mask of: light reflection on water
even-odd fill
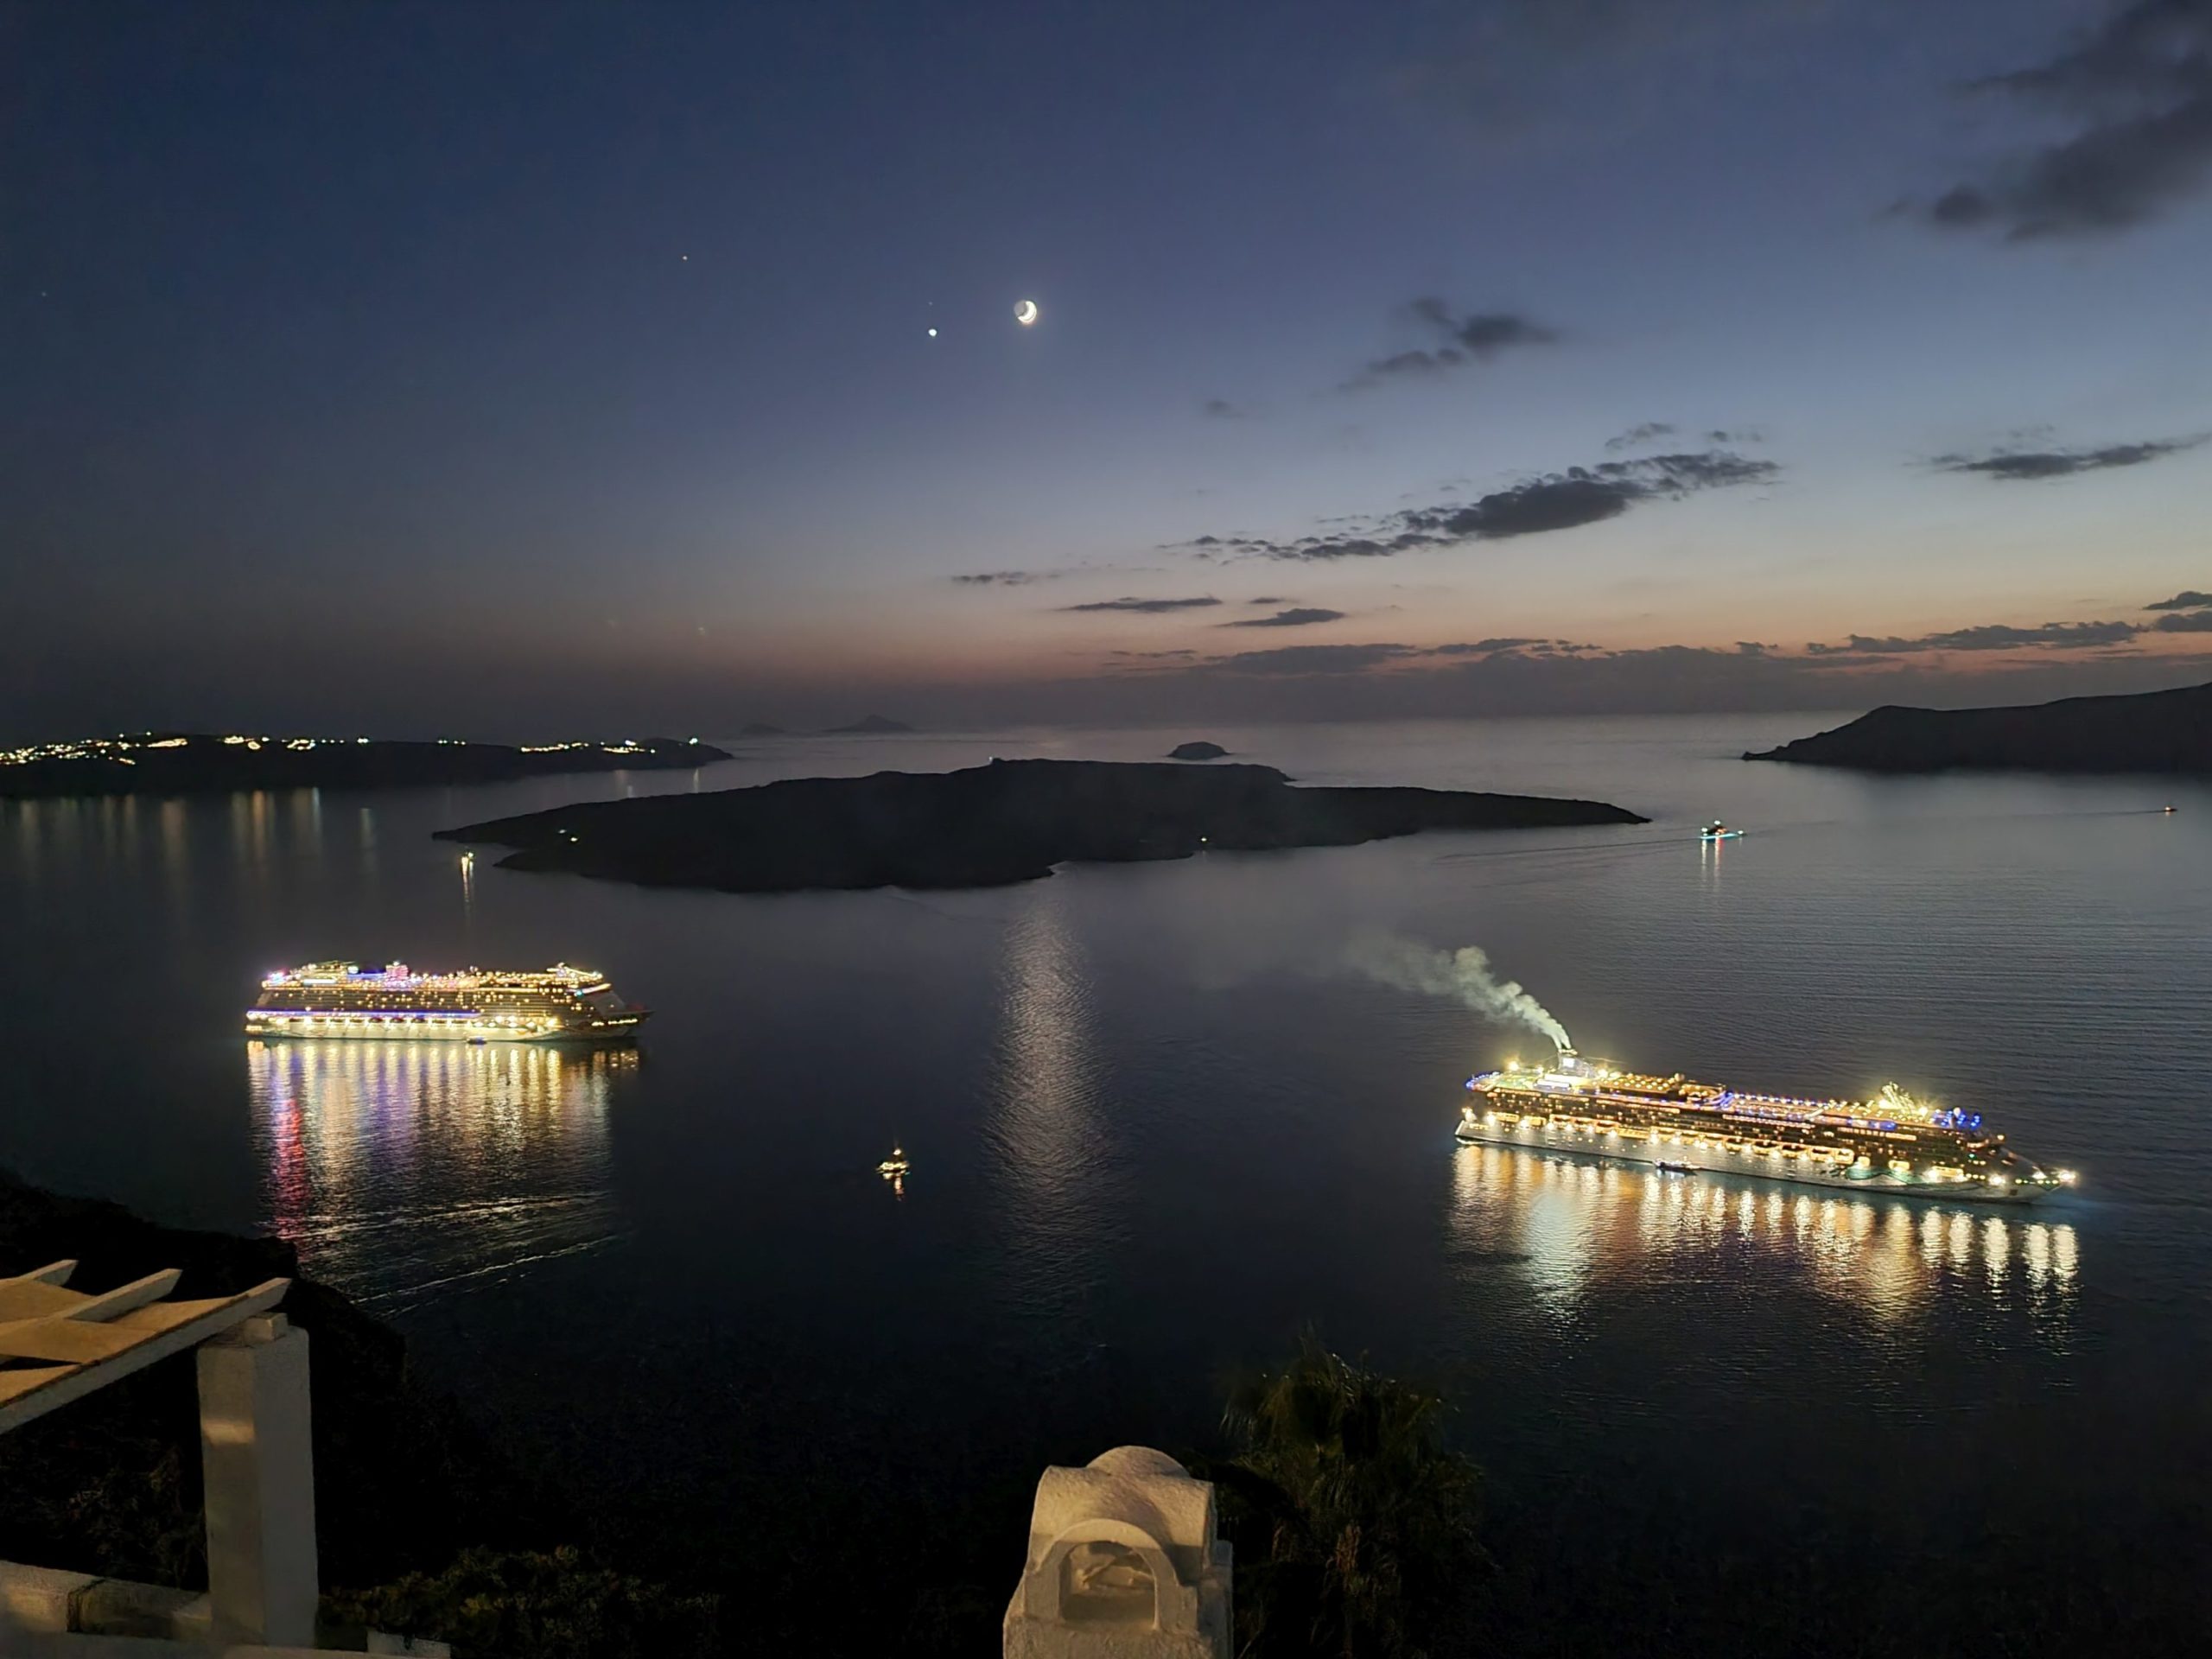
[[[1112,1144],[1100,1119],[1102,1070],[1088,969],[1070,925],[1064,884],[1045,881],[1025,892],[1007,928],[999,988],[999,1021],[992,1111],[985,1129],[995,1166],[1001,1173],[1015,1299],[1025,1313],[1070,1313],[1101,1273],[1105,1218],[1119,1213],[1109,1190]]]
[[[533,1264],[601,1248],[622,1236],[608,1173],[608,1116],[613,1085],[639,1065],[635,1050],[569,1052],[537,1045],[257,1040],[245,1043],[248,1081],[271,1231],[297,1246],[305,1272],[345,1285],[363,1302],[391,1313],[457,1291],[505,1282]]]
[[[1464,1274],[1516,1261],[1533,1292],[1559,1317],[1578,1313],[1602,1281],[1613,1287],[1664,1278],[1744,1276],[1747,1267],[1783,1274],[1887,1326],[1903,1326],[1937,1308],[1956,1319],[1961,1300],[1986,1317],[2024,1311],[2041,1344],[2059,1353],[2070,1345],[2078,1300],[2081,1246],[2069,1222],[1892,1199],[1832,1195],[1754,1180],[1676,1174],[1482,1145],[1462,1145],[1454,1155],[1452,1230]]]

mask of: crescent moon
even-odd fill
[[[1024,327],[1032,325],[1037,321],[1039,315],[1039,308],[1033,301],[1023,300],[1014,307],[1014,315],[1018,322]]]

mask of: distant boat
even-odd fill
[[[1745,832],[1738,829],[1727,827],[1717,818],[1700,830],[1700,837],[1702,842],[1711,842],[1741,837]]]
[[[2162,810],[2164,815],[2171,815],[2176,813],[2177,810],[2175,805],[2170,804],[2164,806]]]
[[[1656,1167],[1662,1173],[1686,1174],[1692,1173],[1692,1166],[1685,1163],[1661,1160],[1656,1163]]]
[[[900,1147],[894,1146],[891,1156],[877,1165],[877,1173],[888,1180],[894,1180],[910,1171],[910,1163]]]

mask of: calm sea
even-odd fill
[[[422,1367],[632,1524],[696,1534],[708,1556],[750,1528],[776,1537],[789,1584],[858,1549],[891,1582],[937,1571],[959,1528],[993,1597],[1010,1590],[1036,1471],[1127,1440],[1185,1446],[1208,1439],[1226,1377],[1283,1354],[1303,1327],[1450,1394],[1457,1435],[1491,1473],[1491,1546],[1511,1579],[1572,1628],[1615,1582],[1681,1641],[1724,1629],[1730,1597],[1802,1582],[1830,1616],[1841,1583],[1867,1629],[1967,1649],[2012,1616],[2055,1637],[2130,1630],[2153,1648],[2205,1605],[2175,1587],[2207,1559],[2212,1342],[2212,790],[2143,780],[1882,779],[1740,762],[1735,755],[1835,721],[1794,715],[766,741],[697,776],[619,775],[447,791],[0,804],[0,1165],[179,1223],[281,1233],[319,1274],[406,1330]],[[435,828],[572,800],[1029,755],[1141,759],[1198,734],[1313,783],[1406,783],[1596,797],[1649,816],[1639,828],[1421,837],[1358,848],[1088,868],[1002,891],[741,898],[462,868]],[[1827,1095],[1897,1082],[1985,1113],[2034,1158],[2080,1169],[2081,1189],[2027,1213],[1832,1195],[1455,1147],[1462,1080],[1536,1039],[1350,972],[1346,946],[1377,929],[1443,947],[1478,944],[1566,1023],[1586,1053],[1751,1087]],[[336,955],[424,965],[588,963],[657,1013],[636,1053],[246,1042],[237,1024],[262,971]],[[1693,830],[1716,814],[1751,833],[1712,849]],[[913,1161],[901,1192],[874,1173],[895,1142]]]

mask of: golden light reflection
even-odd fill
[[[269,859],[274,807],[268,791],[257,791],[231,795],[229,801],[233,858],[239,866],[265,867]]]
[[[436,1296],[507,1281],[539,1263],[601,1248],[620,1236],[620,1216],[609,1185],[608,1116],[614,1088],[639,1064],[635,1050],[563,1051],[547,1046],[300,1040],[245,1045],[257,1144],[264,1163],[267,1229],[298,1247],[303,1269],[389,1313]]]
[[[1000,991],[1000,1031],[990,1139],[1007,1193],[1009,1222],[1016,1237],[1008,1258],[1021,1262],[1035,1281],[1023,1287],[1024,1297],[1058,1302],[1089,1280],[1102,1242],[1095,1223],[1112,1144],[1099,1121],[1100,1067],[1088,978],[1065,913],[1065,884],[1043,881],[1027,889],[1008,927]]]
[[[174,797],[162,799],[157,810],[157,832],[160,858],[171,900],[181,911],[188,899],[190,865],[190,818],[185,802]]]
[[[36,891],[46,875],[44,840],[48,829],[41,802],[26,800],[0,803],[8,832],[0,848],[13,849],[14,861],[24,880],[27,890]]]
[[[1462,1255],[1491,1273],[1498,1261],[1513,1261],[1541,1301],[1559,1310],[1571,1307],[1602,1280],[1643,1284],[1723,1249],[1732,1264],[1747,1250],[1782,1262],[1814,1289],[1887,1322],[1902,1321],[1931,1307],[1939,1296],[1961,1291],[1992,1305],[2026,1307],[2049,1340],[2067,1341],[2078,1290],[2079,1248],[2075,1229],[2063,1220],[1789,1188],[1778,1184],[1699,1177],[1478,1144],[1454,1152],[1452,1230]]]

